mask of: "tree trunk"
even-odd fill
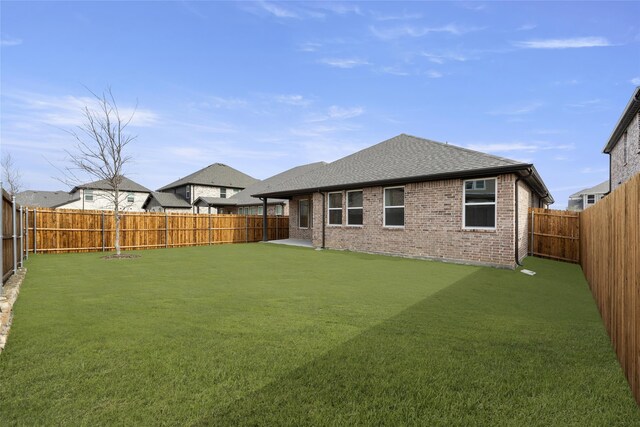
[[[121,253],[120,242],[120,224],[119,201],[119,192],[117,187],[114,192],[115,194],[114,206],[115,228],[115,246],[116,254],[118,257]]]

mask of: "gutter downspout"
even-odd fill
[[[524,178],[530,177],[533,173],[532,169],[528,169],[528,175],[524,176],[520,176],[516,179],[515,184],[515,246],[514,251],[515,261],[518,266],[522,266],[519,260],[519,243],[518,245],[519,237],[519,194],[518,183]]]

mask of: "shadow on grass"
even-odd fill
[[[538,276],[532,277],[509,271],[483,269],[423,300],[402,312],[229,406],[200,420],[202,425],[407,425],[496,425],[627,425],[638,421],[639,413],[613,353],[580,271],[574,266],[538,261]]]

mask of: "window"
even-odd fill
[[[220,198],[226,198],[227,196],[227,189],[225,188],[220,188]]]
[[[328,213],[329,219],[328,221],[329,225],[342,225],[342,196],[343,196],[341,192],[334,193],[328,193]]]
[[[587,195],[587,205],[595,204],[595,195],[591,194]]]
[[[84,200],[87,201],[93,201],[94,199],[93,194],[93,190],[91,189],[85,189],[84,192]]]
[[[309,199],[302,199],[298,201],[298,220],[299,228],[308,228],[309,226]]]
[[[496,224],[496,178],[490,179],[465,181],[464,190],[464,209],[463,216],[464,228],[495,228]]]
[[[259,206],[257,209],[258,216],[259,215],[263,215],[263,206]]]
[[[347,225],[363,225],[363,191],[347,191]]]
[[[404,227],[404,187],[395,187],[393,188],[388,188],[384,189],[384,227]]]
[[[128,193],[127,198],[127,203],[134,203],[135,201],[135,197],[133,193]]]
[[[281,205],[276,205],[275,212],[277,216],[283,215],[283,206]]]
[[[191,200],[191,195],[190,188],[188,185],[185,190],[186,194],[186,199],[190,204]]]

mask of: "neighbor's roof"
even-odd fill
[[[201,200],[204,205],[213,206],[236,206],[259,205],[263,203],[260,199],[252,196],[252,194],[279,189],[280,185],[289,180],[312,171],[326,165],[324,161],[298,166],[253,184],[228,198],[204,197],[199,197],[194,204],[199,204]],[[267,203],[272,204],[285,203],[287,199],[269,199]]]
[[[254,183],[258,180],[235,169],[220,163],[214,163],[185,177],[166,185],[157,191],[160,191],[188,184],[215,186],[237,188],[245,188]]]
[[[640,86],[636,87],[632,96],[619,119],[606,145],[603,150],[604,153],[610,153],[622,136],[635,116],[640,112]]]
[[[143,204],[144,209],[152,199],[155,199],[160,206],[166,208],[191,208],[191,205],[184,199],[172,193],[156,192],[151,192]]]
[[[464,148],[404,134],[401,134],[312,171],[284,182],[279,187],[260,192],[255,192],[253,196],[288,197],[313,191],[327,191],[377,185],[389,185],[431,180],[487,176],[494,174],[519,172],[537,193],[552,203],[553,199],[532,164],[525,163]]]
[[[578,197],[587,194],[605,194],[609,192],[609,180],[607,180],[593,187],[584,189],[569,196],[569,198]]]
[[[63,191],[40,191],[29,190],[16,194],[16,203],[22,206],[31,207],[54,208],[80,199],[78,196],[74,197],[69,192]]]
[[[237,205],[247,205],[262,204],[258,198],[251,196],[254,194],[279,190],[283,184],[290,180],[297,178],[327,165],[326,162],[321,161],[314,163],[298,166],[251,185],[242,191],[233,195],[230,199],[235,200]],[[287,200],[269,200],[270,203],[284,202]]]
[[[122,181],[119,187],[119,191],[138,192],[143,192],[150,193],[151,190],[135,182],[128,178],[123,176]],[[72,190],[73,193],[78,189],[89,189],[108,190],[112,190],[112,188],[106,179],[93,182],[76,186]]]

